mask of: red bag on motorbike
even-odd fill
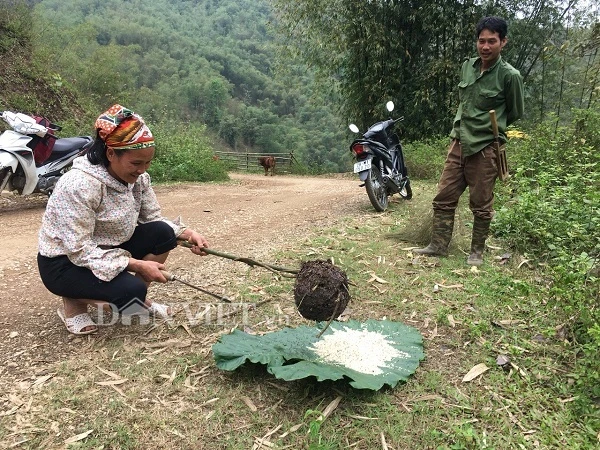
[[[52,152],[56,138],[54,136],[55,131],[59,130],[60,128],[45,117],[39,116],[32,116],[37,123],[47,128],[47,133],[44,137],[34,136],[32,140],[29,144],[33,151],[34,159],[36,166],[39,166],[45,162],[50,156]]]

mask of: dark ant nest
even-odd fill
[[[344,271],[325,260],[315,260],[302,263],[301,268],[296,279],[294,291],[295,303],[300,314],[306,319],[318,321],[327,321],[339,317],[345,309],[350,299],[348,287],[348,279]]]

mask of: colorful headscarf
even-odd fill
[[[107,147],[120,150],[139,149],[155,146],[153,135],[141,117],[132,111],[120,105],[115,104],[97,118],[95,125],[100,137],[105,143]]]

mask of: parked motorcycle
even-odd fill
[[[61,129],[53,124],[48,127],[38,124],[34,118],[24,114],[4,111],[0,116],[12,129],[4,131],[0,136],[0,193],[4,190],[16,191],[21,195],[26,195],[36,192],[44,193],[50,195],[60,177],[71,168],[73,159],[78,156],[84,154],[93,143],[93,138],[89,136],[83,136],[67,138],[57,138],[48,131]],[[34,158],[34,149],[41,138],[55,140],[52,151],[47,159],[37,165]]]
[[[387,209],[389,202],[389,197],[397,193],[404,199],[412,199],[412,191],[407,169],[405,165],[402,146],[397,134],[392,131],[395,124],[404,119],[401,117],[397,119],[391,119],[373,124],[363,135],[363,137],[353,141],[350,148],[355,158],[354,171],[364,183],[360,185],[365,187],[369,198],[376,211],[381,212]],[[390,113],[394,110],[394,103],[389,101],[385,106]],[[355,133],[359,133],[358,127],[351,123],[349,129]]]

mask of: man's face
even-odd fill
[[[492,32],[484,28],[481,32],[478,38],[477,45],[477,51],[483,63],[484,68],[490,67],[498,58],[508,39],[505,38],[501,40],[497,32]]]

